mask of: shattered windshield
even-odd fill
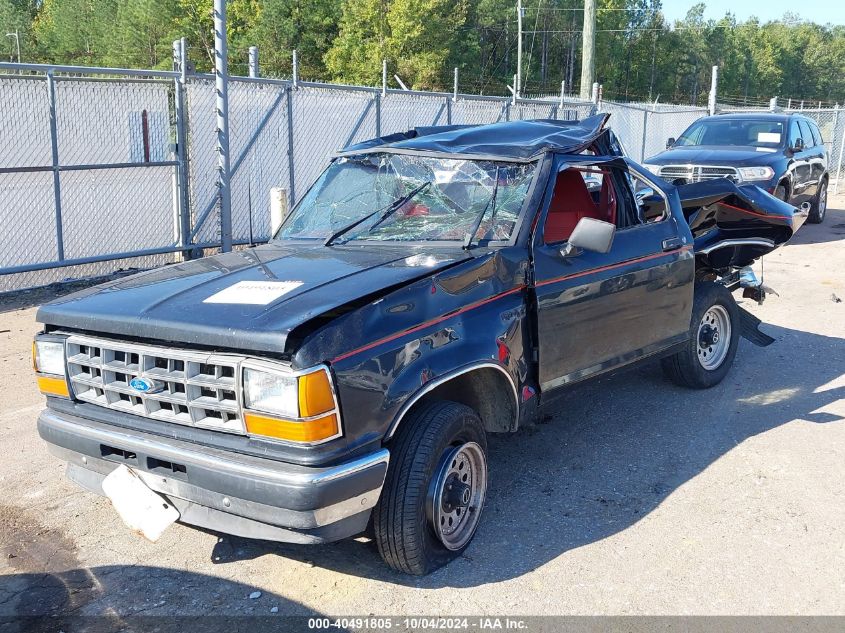
[[[289,215],[276,235],[275,239],[322,239],[333,244],[356,240],[385,241],[417,241],[440,240],[474,243],[481,241],[508,240],[513,232],[536,167],[536,163],[525,164],[378,153],[341,158],[333,162]]]

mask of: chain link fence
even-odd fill
[[[31,287],[68,278],[104,274],[115,269],[115,260],[131,259],[129,266],[150,267],[173,261],[171,246],[179,234],[177,216],[174,211],[174,169],[179,163],[171,143],[174,133],[173,82],[151,72],[145,78],[88,76],[84,77],[50,71],[33,74],[24,67],[15,74],[0,76],[0,227],[0,291]]]
[[[190,257],[221,245],[218,184],[216,89],[213,75],[181,75],[176,72],[2,64],[0,78],[0,250],[0,292],[42,285],[65,279],[105,274],[124,266],[146,268]],[[257,244],[270,238],[270,189],[285,188],[291,205],[303,196],[336,151],[352,143],[420,126],[469,125],[528,119],[579,120],[598,111],[612,114],[610,124],[632,158],[640,162],[664,149],[667,137],[676,137],[707,110],[685,106],[600,102],[553,98],[525,99],[378,89],[249,77],[230,77],[228,84],[233,244]],[[830,149],[832,165],[840,157],[845,118],[837,111],[803,111],[817,120]]]

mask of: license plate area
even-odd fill
[[[179,512],[166,498],[149,488],[134,471],[122,463],[103,479],[102,486],[103,492],[110,500],[117,513],[128,527],[153,542],[159,539],[165,530],[180,517]]]

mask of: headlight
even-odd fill
[[[299,417],[297,378],[292,376],[245,368],[243,373],[244,387],[244,404],[246,408],[278,415],[295,418]]]
[[[60,341],[52,341],[36,340],[33,344],[33,365],[36,371],[43,373],[57,375],[64,375],[65,371],[64,358],[64,343]]]
[[[662,166],[661,165],[653,164],[643,164],[642,166],[653,174],[658,175]]]
[[[33,367],[37,373],[36,379],[40,391],[46,395],[69,397],[69,392],[65,376],[65,363],[64,342],[55,340],[42,340],[36,339],[32,345]]]
[[[244,421],[249,434],[302,443],[316,443],[328,440],[340,435],[339,418],[330,376],[326,368],[319,368],[314,371],[297,376],[289,372],[277,371],[256,362],[256,366],[246,366],[243,370]]]
[[[737,168],[742,181],[762,181],[771,179],[774,175],[774,171],[771,167],[765,166],[760,167],[743,167]]]

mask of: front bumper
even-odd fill
[[[38,418],[39,435],[49,444],[51,452],[68,462],[68,477],[97,494],[103,495],[101,481],[117,466],[123,464],[133,469],[150,488],[163,495],[179,510],[181,522],[243,537],[295,543],[314,543],[335,541],[364,531],[372,508],[378,500],[387,470],[389,451],[383,449],[339,465],[320,468],[301,466],[243,454],[200,446],[193,443],[117,427],[47,409]]]

